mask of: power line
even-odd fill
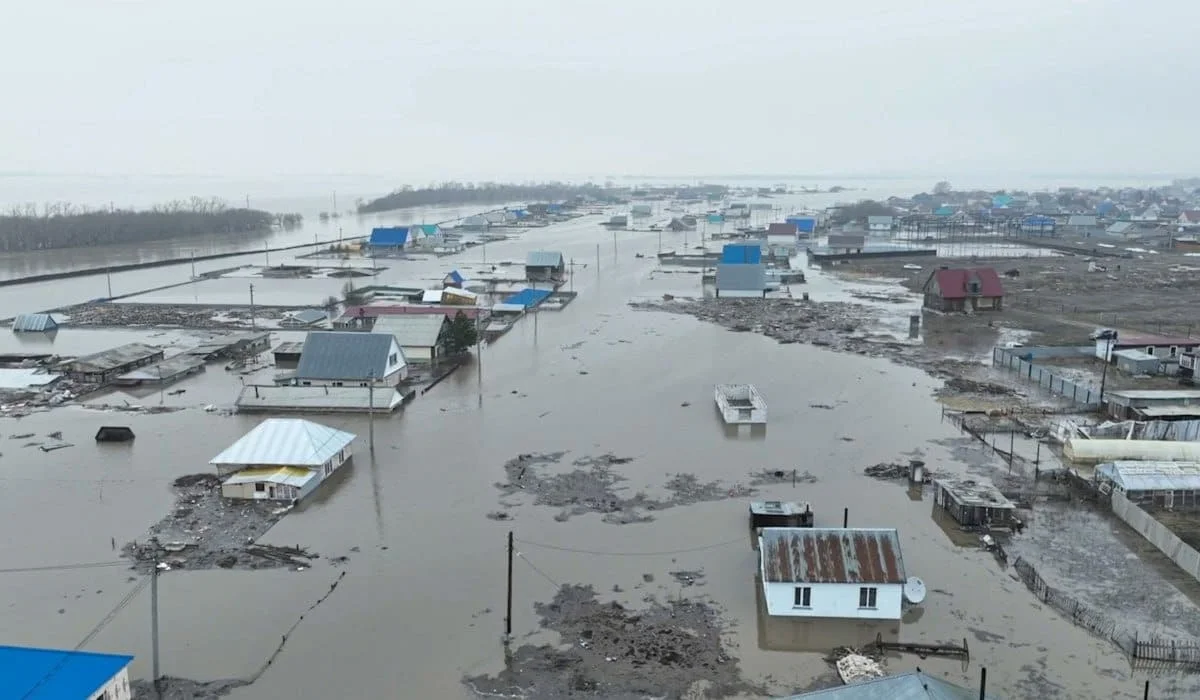
[[[74,570],[123,566],[132,566],[132,562],[123,560],[116,561],[54,565],[35,567],[12,568],[0,569],[0,574],[11,573],[19,573],[45,571],[51,571]]]
[[[592,555],[599,556],[664,556],[709,550],[746,542],[744,538],[695,547],[664,551],[648,552],[622,552],[591,550],[565,547],[540,543],[520,539],[516,540],[523,544],[550,550]]]
[[[540,569],[537,567],[522,554],[518,553],[517,556],[527,563],[533,570],[557,588],[563,587],[556,581]]]

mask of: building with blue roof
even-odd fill
[[[815,216],[796,215],[784,218],[786,223],[794,224],[799,237],[807,237],[814,233],[816,228],[817,220]]]
[[[1035,214],[1026,217],[1022,220],[1021,227],[1021,232],[1045,236],[1054,235],[1056,227],[1056,222],[1054,218],[1048,216]]]
[[[377,227],[372,230],[367,246],[373,255],[383,253],[383,254],[400,252],[411,243],[409,227]]]
[[[80,651],[60,650],[29,647],[0,646],[0,696],[29,700],[89,700],[94,698],[127,699],[132,697],[128,672],[133,656]]]
[[[551,295],[552,290],[525,288],[519,292],[504,299],[502,303],[506,305],[522,306],[527,309],[536,306],[544,301]]]

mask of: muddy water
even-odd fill
[[[760,496],[816,503],[817,525],[838,526],[847,507],[851,525],[899,528],[908,573],[923,577],[931,591],[925,606],[894,631],[902,640],[969,640],[974,661],[965,673],[957,661],[896,657],[892,670],[920,667],[968,683],[987,665],[990,686],[1010,697],[1138,697],[1141,693],[1120,653],[1045,609],[986,553],[957,548],[931,518],[929,500],[914,500],[899,486],[864,478],[861,468],[918,451],[935,469],[963,469],[958,457],[939,441],[959,436],[929,397],[935,382],[913,369],[730,332],[686,318],[630,310],[626,299],[699,290],[698,276],[649,276],[654,264],[633,254],[655,252],[657,234],[621,234],[617,255],[595,222],[578,222],[516,242],[489,246],[489,257],[516,259],[547,242],[590,267],[577,272],[574,287],[581,297],[564,310],[527,318],[483,355],[481,386],[474,367],[464,368],[396,416],[377,420],[375,453],[368,450],[366,418],[327,415],[319,420],[360,434],[350,471],[276,526],[263,540],[276,544],[300,544],[327,557],[348,555],[347,575],[334,594],[298,627],[274,665],[254,684],[229,697],[465,697],[461,677],[501,669],[506,532],[514,529],[521,555],[515,570],[514,629],[518,641],[538,640],[533,603],[552,599],[557,583],[592,583],[607,598],[637,605],[643,596],[709,595],[732,623],[726,638],[747,677],[782,695],[829,671],[816,652],[792,650],[819,646],[800,623],[760,629],[744,498],[663,510],[652,523],[611,526],[594,513],[556,522],[557,509],[537,507],[515,496],[512,523],[486,519],[498,507],[504,462],[522,452],[566,451],[571,459],[610,452],[635,459],[617,467],[630,490],[665,498],[660,486],[677,471],[744,485],[761,468],[808,470],[817,482],[764,488]],[[0,558],[10,567],[113,560],[112,544],[138,537],[171,506],[170,479],[204,469],[209,458],[258,422],[255,417],[207,414],[192,405],[182,412],[146,417],[72,409],[1,422],[4,434],[59,431],[77,447],[45,453],[6,438],[0,447],[0,512],[11,537],[0,540]],[[201,680],[252,674],[278,644],[281,635],[342,571],[330,562],[304,572],[170,572],[161,585],[163,672]],[[74,646],[134,585],[124,567],[12,574],[0,576],[0,597],[17,603],[0,611],[0,632],[15,643]],[[770,404],[771,422],[764,436],[729,437],[712,408],[712,384],[725,381],[756,382]],[[148,597],[144,591],[88,646],[135,653],[134,675],[150,673]],[[178,386],[233,399],[239,379],[214,369]],[[95,446],[90,437],[102,424],[129,424],[139,435],[133,446]],[[703,571],[703,584],[685,588],[668,574],[680,570]],[[872,630],[841,630],[832,639],[871,635]],[[428,274],[414,262],[404,275]]]

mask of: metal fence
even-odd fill
[[[1040,600],[1061,614],[1073,623],[1102,638],[1112,641],[1127,654],[1132,656],[1135,650],[1135,636],[1119,631],[1114,621],[1071,596],[1049,585],[1029,562],[1019,556],[1013,564],[1018,576],[1030,591]]]
[[[1061,396],[1085,407],[1096,408],[1101,405],[1100,392],[1088,386],[1081,385],[1056,374],[1050,370],[1021,358],[1021,354],[1028,354],[1024,349],[1011,349],[996,347],[993,351],[993,366],[1009,370],[1030,382],[1035,383],[1050,393]]]

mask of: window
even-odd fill
[[[1147,354],[1154,355],[1155,353],[1155,346],[1148,346],[1144,349]]]
[[[389,366],[394,365],[398,362],[398,356],[396,353],[392,353],[389,357],[388,362]]]
[[[969,281],[967,287],[968,285],[968,292],[971,294],[979,294],[981,291],[981,285],[979,281]]]
[[[860,589],[859,608],[876,608],[877,600],[877,588],[873,587],[861,587]]]
[[[794,607],[801,608],[807,608],[811,607],[811,587],[803,586],[805,587],[796,587],[794,591]]]
[[[1179,351],[1179,346],[1170,346],[1169,351],[1169,356],[1173,358],[1177,356]]]
[[[333,381],[333,386],[338,387],[339,387],[343,386],[343,382],[339,381],[335,381],[334,383]]]
[[[266,490],[265,485],[264,483],[256,483],[255,486],[255,491],[258,492],[263,492]]]

